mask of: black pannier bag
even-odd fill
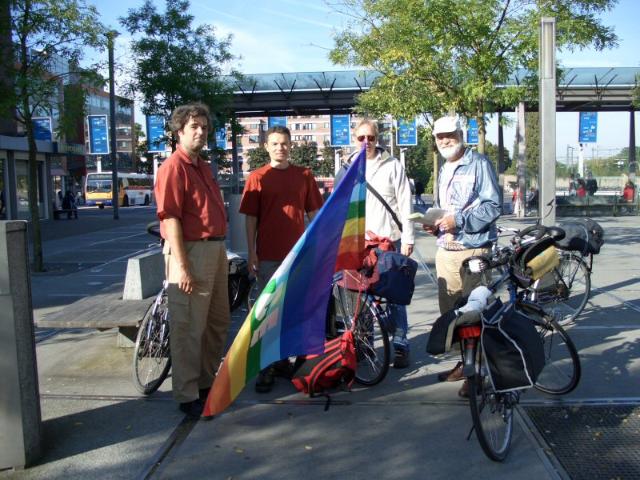
[[[545,364],[544,348],[539,334],[536,330],[533,321],[517,311],[511,304],[494,318],[488,318],[482,315],[482,348],[489,370],[489,376],[496,391],[501,392],[511,391],[529,388],[534,385]]]
[[[417,270],[417,262],[409,257],[398,252],[377,250],[376,248],[377,260],[373,277],[378,279],[369,285],[369,291],[373,294],[385,298],[388,302],[399,305],[410,305],[415,287],[415,277]]]
[[[580,252],[584,255],[593,254],[598,254],[604,242],[604,232],[601,226],[594,220],[588,218],[586,219],[569,222],[565,222],[560,225],[565,232],[565,238],[557,242],[556,245],[560,249]]]

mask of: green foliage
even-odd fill
[[[129,15],[120,18],[120,22],[132,37],[131,50],[134,60],[130,73],[132,78],[127,90],[141,95],[143,103],[142,111],[146,114],[159,114],[168,119],[172,111],[178,106],[197,101],[203,102],[218,115],[213,126],[224,126],[227,107],[230,99],[231,89],[221,79],[223,68],[227,68],[234,57],[230,54],[231,37],[218,38],[212,25],[203,24],[193,26],[194,16],[187,13],[189,9],[189,0],[166,0],[165,12],[158,11],[152,0],[146,0],[141,8],[127,10]]]
[[[331,146],[329,142],[325,142],[323,147],[321,151],[321,156],[322,158],[318,160],[317,167],[316,175],[323,177],[333,177],[335,168],[335,153],[338,149]]]
[[[492,162],[497,173],[498,171],[498,166],[499,156],[498,145],[495,145],[488,141],[486,141],[485,154]],[[508,149],[504,148],[504,155],[503,159],[505,167],[505,169],[509,169],[512,164],[512,159],[510,153]]]
[[[418,145],[413,147],[408,147],[405,153],[405,160],[406,172],[409,178],[413,178],[416,181],[421,181],[427,188],[433,173],[433,158],[434,145],[430,128],[418,127]]]
[[[105,43],[105,28],[100,24],[97,10],[92,6],[88,6],[81,0],[11,0],[10,5],[10,29],[13,46],[13,88],[4,90],[0,96],[0,112],[14,111],[15,120],[23,125],[27,136],[29,155],[28,193],[34,251],[33,269],[40,272],[44,268],[38,204],[37,164],[36,159],[37,148],[31,118],[42,114],[52,115],[54,107],[59,107],[58,102],[65,77],[83,73],[72,69],[78,65],[85,47],[103,48]],[[63,115],[64,129],[69,126],[69,117]],[[59,67],[63,61],[68,61],[69,69]]]
[[[81,0],[13,0],[11,4],[11,33],[14,44],[15,66],[13,71],[15,87],[13,91],[4,92],[0,101],[3,105],[12,105],[16,107],[16,120],[21,123],[29,130],[32,117],[42,114],[51,115],[52,110],[57,107],[62,87],[62,81],[66,77],[76,81],[95,81],[97,74],[88,70],[82,71],[77,67],[83,51],[87,47],[102,49],[106,45],[105,28],[100,24],[97,10],[92,6],[88,6]],[[70,110],[77,112],[81,100],[78,95],[73,95],[69,105]],[[62,71],[56,66],[63,61],[68,61],[69,71]],[[67,127],[70,120],[69,116],[63,118],[63,130]]]
[[[525,112],[525,167],[526,165],[525,175],[527,183],[531,184],[531,179],[538,178],[539,172],[540,144],[540,137],[539,116],[538,112]],[[517,170],[517,159],[519,151],[517,137],[514,141],[513,153],[513,160],[510,166],[505,173],[512,174],[516,174]]]
[[[269,163],[270,159],[269,154],[265,147],[261,146],[250,150],[247,154],[250,170],[254,170],[263,166]]]
[[[342,0],[340,9],[353,20],[336,38],[330,57],[337,64],[366,67],[380,71],[383,75],[370,90],[359,96],[359,111],[378,116],[385,114],[409,118],[427,111],[437,116],[453,110],[469,118],[478,118],[481,152],[484,144],[484,114],[495,111],[502,106],[512,106],[527,95],[526,87],[537,86],[535,77],[529,78],[519,87],[501,88],[523,66],[537,72],[539,22],[542,16],[554,16],[557,23],[557,48],[571,50],[591,45],[599,50],[615,46],[617,39],[612,28],[601,25],[599,15],[612,7],[616,0],[459,0],[455,2],[448,0]],[[535,89],[528,91],[531,99],[537,95]]]
[[[311,169],[315,172],[318,154],[316,142],[302,142],[298,144],[294,143],[291,148],[290,155],[290,159],[291,163]]]

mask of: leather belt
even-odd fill
[[[223,241],[225,240],[225,236],[211,236],[213,237],[208,237],[202,238],[198,241]]]

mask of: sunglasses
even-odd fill
[[[362,135],[356,137],[359,142],[361,142],[365,141],[365,139],[369,141],[370,142],[372,142],[376,140],[376,136],[374,135]]]

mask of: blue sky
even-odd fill
[[[263,0],[259,1],[237,0],[191,0],[191,13],[196,17],[196,21],[215,25],[221,34],[232,33],[232,53],[238,57],[233,66],[244,73],[257,73],[338,70],[344,69],[331,64],[326,55],[333,44],[333,35],[344,27],[347,20],[344,16],[333,11],[322,0]],[[590,50],[575,52],[558,52],[556,56],[564,67],[607,67],[640,66],[640,36],[637,20],[640,16],[640,3],[636,0],[620,0],[613,10],[603,17],[604,24],[614,27],[620,39],[618,48],[604,52],[595,52]],[[602,149],[624,146],[628,143],[628,113],[599,113],[597,148]],[[143,0],[86,0],[98,8],[104,23],[119,30],[123,30],[117,21],[118,16],[125,16],[128,8],[138,8]],[[568,113],[558,115],[557,149],[559,154],[566,151],[567,145],[577,146],[578,113]],[[128,39],[124,32],[118,39],[116,49],[116,60],[126,64],[126,46]],[[488,133],[490,141],[497,137],[495,125],[490,125]],[[508,129],[505,140],[508,149],[512,143],[512,131]],[[160,10],[164,10],[164,0],[153,0]],[[640,117],[636,116],[636,124],[640,126]]]

